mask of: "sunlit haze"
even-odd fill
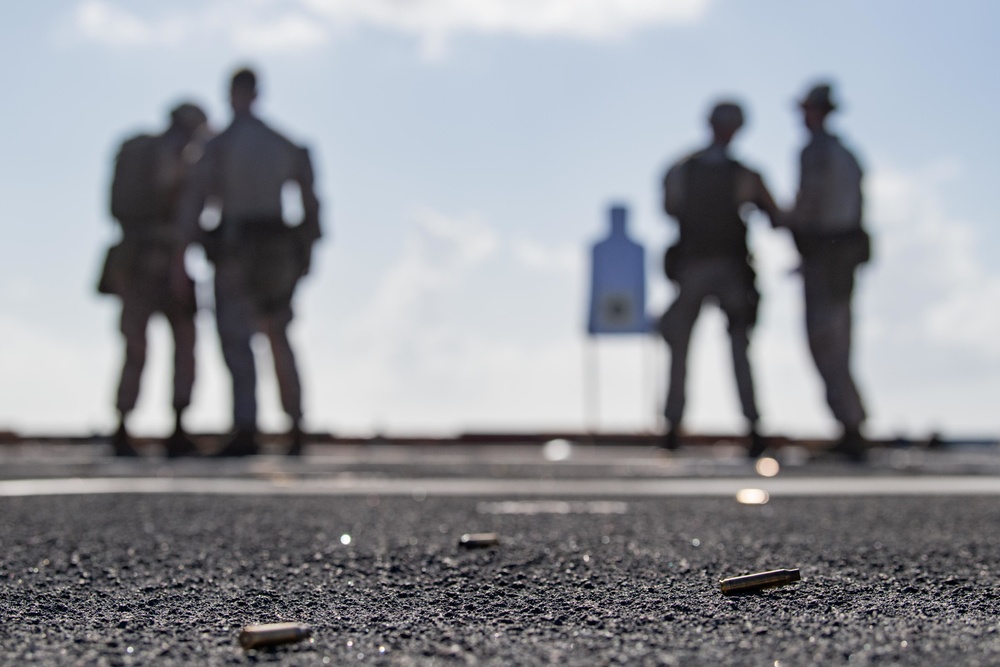
[[[660,339],[585,337],[589,246],[607,233],[609,205],[622,201],[630,210],[629,233],[646,247],[650,315],[661,313],[672,295],[659,261],[676,228],[660,210],[660,180],[670,163],[707,142],[706,112],[720,96],[743,101],[749,121],[733,145],[734,155],[762,174],[782,207],[795,197],[798,152],[806,139],[795,102],[815,80],[833,80],[842,105],[831,126],[864,163],[867,224],[875,239],[874,261],[859,274],[854,365],[874,436],[996,436],[1000,431],[1000,227],[997,223],[1000,85],[991,65],[1000,60],[1000,4],[984,0],[954,3],[697,0],[219,0],[137,3],[116,0],[7,3],[0,27],[0,86],[3,90],[0,183],[4,228],[0,256],[0,431],[80,434],[111,429],[122,350],[118,302],[94,292],[103,253],[119,234],[107,210],[111,163],[120,140],[139,131],[162,131],[171,106],[187,98],[203,104],[217,130],[229,123],[225,86],[233,68],[250,63],[261,75],[260,115],[313,152],[325,230],[312,273],[299,287],[292,333],[302,368],[307,428],[341,434],[439,434],[491,430],[583,430],[593,419],[605,430],[657,430],[668,356]],[[797,258],[791,239],[758,216],[750,224],[763,304],[751,348],[764,432],[803,436],[836,433],[805,339]],[[723,317],[713,308],[696,325],[690,363],[687,429],[736,433],[742,428]],[[230,423],[229,385],[210,311],[199,314],[198,377],[187,425],[193,430],[226,429]],[[132,428],[138,434],[162,435],[170,429],[171,340],[163,320],[151,325],[150,355]],[[261,426],[281,429],[285,424],[269,364],[262,364]],[[587,353],[596,355],[600,394],[598,415],[584,415]],[[205,280],[206,263],[192,252],[188,262]]]

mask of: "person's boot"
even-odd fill
[[[831,452],[838,455],[852,463],[861,464],[867,462],[868,454],[867,442],[860,432],[859,428],[845,428],[844,432],[837,444],[832,447]]]
[[[676,451],[679,447],[679,437],[676,428],[671,427],[661,438],[660,442],[658,444],[658,448],[669,451]]]
[[[175,428],[173,432],[166,440],[164,444],[167,458],[195,457],[200,455],[197,445],[191,440],[185,431],[182,424],[182,416],[183,408],[175,408]]]
[[[767,448],[767,443],[765,438],[757,431],[756,427],[752,427],[749,433],[749,437],[748,458],[754,460],[760,458]]]
[[[117,430],[112,436],[111,441],[114,456],[126,458],[136,458],[140,456],[139,453],[132,444],[123,420]]]
[[[305,442],[305,434],[302,429],[300,424],[297,421],[293,426],[289,434],[291,441],[289,448],[287,452],[287,456],[292,457],[297,457],[302,455]]]
[[[218,451],[211,455],[216,458],[223,458],[253,456],[259,454],[259,446],[257,442],[255,429],[245,428],[238,428],[234,434],[224,446]]]
[[[197,445],[194,443],[183,429],[175,429],[173,433],[167,438],[164,444],[167,458],[196,457],[200,455]]]

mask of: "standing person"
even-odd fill
[[[750,456],[755,458],[765,451],[765,443],[755,427],[759,418],[748,357],[749,337],[756,320],[759,298],[747,243],[747,227],[743,217],[745,205],[750,204],[767,213],[774,224],[778,210],[760,175],[729,156],[729,145],[744,121],[741,106],[732,102],[721,102],[713,108],[709,117],[712,139],[708,147],[685,158],[670,168],[663,182],[663,203],[665,212],[677,220],[680,239],[666,252],[665,273],[677,285],[677,296],[660,321],[659,330],[672,351],[665,414],[669,427],[661,446],[671,450],[678,448],[679,430],[684,410],[688,347],[693,326],[706,299],[715,302],[726,315],[732,348],[734,371],[743,413],[749,424]]]
[[[856,268],[870,259],[870,241],[862,222],[862,170],[853,154],[827,128],[827,118],[836,108],[830,84],[822,83],[811,88],[799,104],[804,124],[810,134],[809,141],[802,151],[800,161],[800,184],[794,207],[785,217],[785,223],[791,230],[802,259],[801,270],[804,285],[805,321],[809,346],[818,371],[825,383],[827,404],[844,431],[834,450],[855,461],[866,459],[866,444],[860,430],[867,415],[850,370],[852,315],[851,305]]]
[[[117,155],[111,191],[111,212],[121,226],[123,239],[109,250],[98,291],[120,296],[122,303],[120,328],[125,340],[125,358],[117,394],[118,428],[112,439],[115,456],[131,457],[138,456],[126,428],[126,418],[136,405],[147,348],[146,330],[150,317],[159,311],[168,319],[174,341],[173,405],[176,427],[165,443],[167,456],[173,457],[197,454],[197,448],[183,431],[182,416],[190,402],[195,373],[194,349],[196,304],[194,286],[184,267],[185,245],[175,224],[176,207],[185,181],[207,131],[207,116],[198,106],[185,102],[171,111],[169,128],[160,135],[139,135],[124,142]]]
[[[233,118],[229,127],[210,141],[191,178],[182,203],[181,224],[190,240],[199,237],[199,219],[206,204],[217,204],[222,212],[219,225],[205,240],[206,251],[215,268],[216,319],[224,358],[232,378],[234,435],[217,456],[247,456],[259,452],[257,437],[256,369],[250,342],[255,333],[263,333],[268,339],[274,361],[283,409],[292,421],[290,455],[300,455],[303,445],[301,392],[299,376],[286,330],[292,319],[291,299],[298,280],[308,271],[313,243],[320,238],[319,203],[313,189],[313,171],[308,151],[286,139],[253,114],[258,91],[256,74],[251,69],[240,69],[231,78],[230,96]],[[282,190],[289,183],[297,185],[302,199],[303,220],[296,227],[289,226],[283,217]]]

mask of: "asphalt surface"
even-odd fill
[[[548,461],[538,448],[420,450],[400,448],[312,449],[302,461],[267,456],[241,462],[114,461],[100,449],[44,447],[0,454],[0,659],[3,664],[165,665],[322,664],[447,665],[551,664],[726,665],[1000,665],[1000,486],[996,448],[936,453],[881,452],[867,468],[788,458],[775,478],[763,478],[732,450],[688,452],[667,459],[650,450],[573,450],[566,460]],[[286,620],[312,625],[313,641],[248,653],[235,640],[242,625]],[[725,597],[718,588],[722,578],[776,568],[800,568],[802,581],[753,595]],[[457,544],[462,533],[488,531],[501,538],[495,547],[467,551]],[[740,504],[731,489],[743,486],[773,491],[764,504]],[[787,479],[814,489],[810,494],[780,486]],[[127,494],[105,484],[129,482]],[[466,480],[472,488],[445,486]]]

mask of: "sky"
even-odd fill
[[[216,130],[228,124],[225,85],[235,67],[252,64],[260,73],[259,115],[313,153],[326,236],[296,297],[292,334],[303,378],[307,428],[344,435],[449,435],[465,431],[658,430],[668,356],[661,341],[646,336],[586,338],[590,246],[607,234],[609,205],[629,206],[629,234],[646,248],[650,316],[661,314],[673,293],[658,267],[676,228],[660,209],[660,180],[669,164],[707,142],[706,113],[716,99],[733,97],[744,104],[749,122],[733,144],[733,155],[763,174],[777,201],[787,207],[795,197],[798,152],[806,139],[795,103],[817,80],[831,80],[842,106],[831,124],[865,167],[866,222],[874,238],[874,260],[858,277],[853,368],[869,410],[868,432],[874,437],[996,437],[1000,432],[1000,228],[997,224],[1000,84],[991,64],[1000,60],[1000,5],[989,0],[930,3],[857,0],[377,0],[179,0],[164,4],[116,0],[56,0],[43,3],[6,3],[0,23],[0,186],[4,240],[0,248],[0,430],[42,434],[108,432],[115,424],[114,396],[122,357],[118,302],[94,292],[103,253],[118,235],[107,209],[112,161],[119,142],[136,132],[163,130],[169,108],[186,98],[204,105]],[[796,254],[787,235],[753,215],[749,232],[764,300],[751,351],[764,432],[807,437],[837,433],[805,343]],[[693,431],[739,433],[744,428],[733,383],[724,318],[706,307],[693,335],[685,427]],[[195,431],[230,427],[229,383],[209,309],[198,316],[198,381],[186,424]],[[170,329],[158,318],[150,324],[150,354],[132,430],[159,436],[170,430]],[[262,428],[285,428],[265,343],[258,347]],[[188,265],[207,286],[211,270],[194,250]],[[587,392],[597,392],[596,410],[586,407]]]

